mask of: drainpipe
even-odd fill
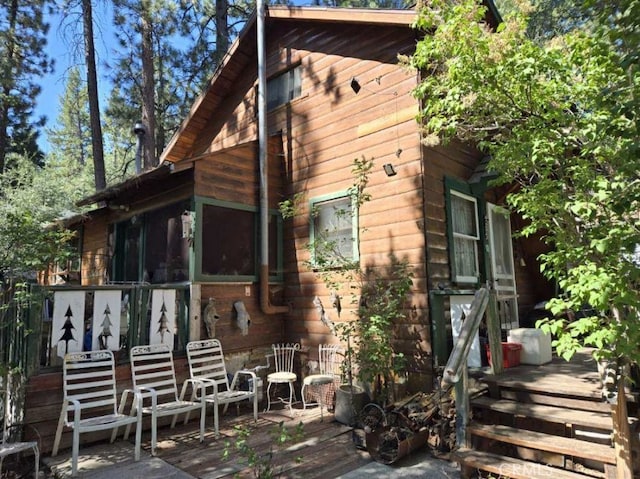
[[[269,239],[268,234],[269,230],[268,175],[267,140],[266,93],[266,69],[265,22],[265,11],[264,0],[257,0],[257,45],[258,67],[258,132],[260,179],[260,233],[261,237],[260,260],[260,303],[263,314],[273,314],[286,313],[290,310],[288,306],[275,306],[270,303],[269,292]]]

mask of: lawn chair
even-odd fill
[[[186,413],[184,424],[188,423],[190,411],[200,410],[200,442],[204,442],[204,436],[206,405],[205,395],[201,393],[199,401],[184,400],[189,384],[195,389],[200,388],[200,382],[190,379],[185,380],[178,396],[172,350],[165,344],[155,344],[153,345],[132,347],[130,351],[130,361],[133,385],[136,392],[141,393],[143,402],[142,409],[143,414],[151,415],[152,441],[151,449],[154,456],[157,442],[157,417],[172,416],[171,428],[175,427],[177,416],[182,413]],[[128,426],[123,437],[127,438],[129,433]],[[131,414],[136,413],[133,408]]]
[[[214,405],[214,425],[216,437],[219,433],[219,420],[218,405],[224,405],[224,413],[230,403],[237,403],[244,400],[253,401],[254,418],[257,422],[258,415],[257,377],[254,371],[240,370],[235,373],[230,384],[225,364],[224,357],[220,341],[216,339],[201,340],[187,343],[187,354],[191,378],[200,382],[204,392],[206,401]],[[239,389],[241,376],[246,376],[248,389],[244,390]]]
[[[323,419],[323,408],[326,404],[326,398],[335,392],[335,385],[340,382],[340,345],[325,345],[321,344],[318,348],[319,350],[318,362],[319,366],[319,373],[309,375],[304,378],[301,393],[304,410],[308,405],[319,404],[321,415],[321,422]],[[307,402],[305,394],[316,396],[318,398],[317,402]]]
[[[294,384],[297,379],[297,375],[294,371],[294,365],[295,353],[300,350],[300,344],[296,343],[290,344],[273,344],[272,346],[275,364],[275,372],[271,373],[267,375],[267,395],[268,405],[266,411],[270,410],[271,403],[270,390],[273,384],[289,384],[289,399],[279,398],[279,401],[289,406],[291,413],[293,413],[292,408],[293,400],[295,399]]]
[[[35,476],[37,479],[39,472],[39,450],[37,441],[17,442],[9,442],[9,430],[12,426],[9,424],[10,410],[11,372],[6,377],[6,387],[1,390],[3,397],[3,421],[2,442],[0,445],[0,477],[2,474],[2,464],[5,457],[14,454],[18,454],[25,451],[32,450],[35,457]]]
[[[73,429],[72,456],[72,476],[76,476],[79,447],[79,438],[81,433],[112,429],[111,443],[115,440],[118,427],[136,424],[135,457],[136,462],[140,459],[142,420],[140,412],[135,415],[125,415],[123,411],[128,393],[134,394],[134,407],[142,401],[141,395],[129,390],[123,391],[119,407],[117,407],[114,357],[112,352],[107,350],[70,353],[65,355],[63,366],[63,380],[64,400],[53,445],[52,456],[57,454],[64,425]]]

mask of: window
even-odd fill
[[[258,276],[259,250],[259,211],[257,207],[206,198],[196,198],[196,248],[195,273],[197,281],[255,281]],[[272,211],[269,217],[269,271],[272,278],[281,276],[282,266],[282,224],[278,212]]]
[[[297,66],[289,70],[272,78],[267,81],[267,110],[271,110],[281,105],[285,104],[301,95],[301,67]]]
[[[189,273],[189,244],[187,238],[183,238],[181,214],[190,208],[191,201],[186,200],[142,214],[134,216],[115,225],[115,249],[113,265],[113,280],[119,282],[137,282],[142,281],[154,284],[188,281]]]
[[[477,283],[479,279],[478,245],[480,237],[478,219],[478,206],[475,198],[455,190],[449,190],[449,223],[451,238],[450,245],[450,255],[453,272],[452,276],[454,281],[458,283]]]
[[[255,212],[228,208],[206,204],[202,208],[202,252],[201,271],[203,275],[222,276],[255,276],[256,253],[255,248]]]
[[[359,257],[357,245],[357,213],[350,195],[342,194],[330,197],[311,200],[312,221],[311,226],[311,242],[313,246],[313,263],[320,268],[330,268],[342,265],[347,261],[357,261]]]

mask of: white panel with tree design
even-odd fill
[[[121,299],[122,294],[120,290],[111,290],[107,291],[96,291],[94,297],[94,303],[92,333],[92,350],[107,350],[118,351],[120,348],[120,321]]]
[[[176,291],[171,289],[155,289],[152,294],[152,306],[150,327],[149,340],[149,344],[167,344],[173,350],[176,319],[175,315],[176,303]]]

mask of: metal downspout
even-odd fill
[[[291,309],[287,306],[275,306],[270,303],[269,292],[269,239],[268,234],[269,230],[268,175],[267,140],[266,97],[266,57],[265,34],[265,11],[264,0],[257,0],[257,46],[258,68],[258,127],[260,191],[260,234],[261,238],[260,259],[260,303],[263,314],[272,314],[287,313]]]

